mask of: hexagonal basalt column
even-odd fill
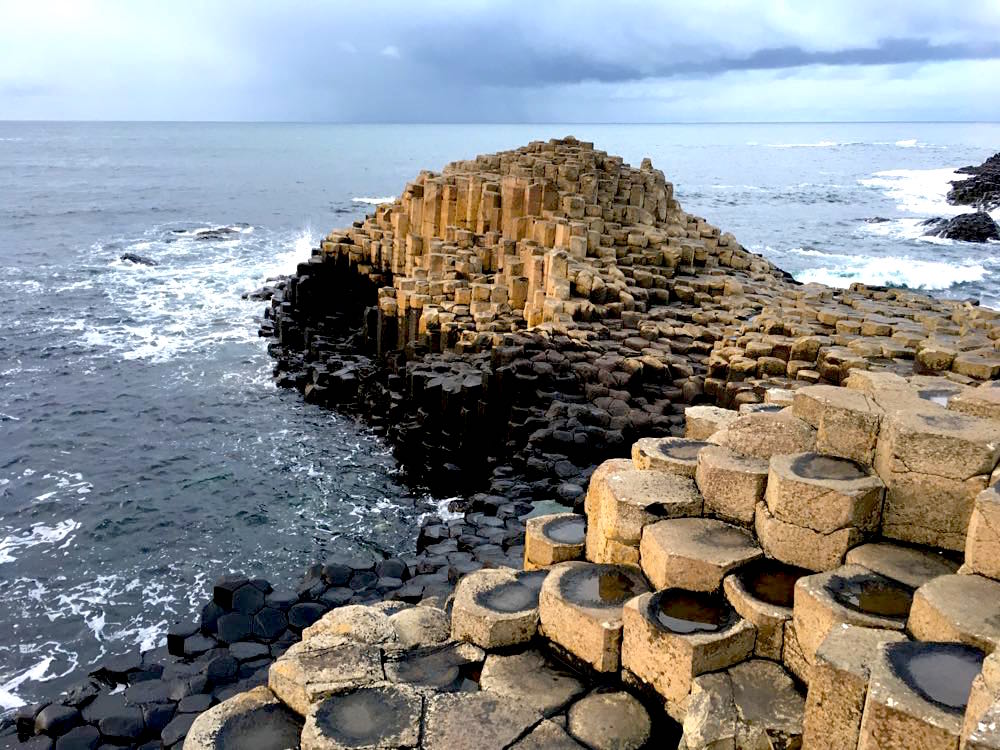
[[[656,593],[638,596],[625,604],[622,652],[622,667],[653,688],[668,701],[676,703],[682,701],[691,689],[691,681],[697,675],[726,668],[746,658],[752,653],[755,635],[753,626],[745,620],[719,595],[673,589],[668,589]]]
[[[524,570],[536,570],[558,563],[582,558],[585,550],[586,522],[585,517],[574,513],[562,513],[529,518],[526,525]]]
[[[380,648],[371,645],[359,643],[340,635],[322,633],[308,640],[295,644],[270,667],[268,685],[275,695],[287,706],[302,716],[306,716],[314,703],[333,693],[372,683],[384,679]]]
[[[729,521],[747,525],[752,524],[757,503],[763,500],[769,469],[768,461],[740,455],[722,446],[708,445],[699,452],[695,476],[696,484],[704,499],[704,513]]]
[[[924,402],[926,407],[896,410],[884,418],[876,453],[875,467],[887,488],[881,529],[884,536],[905,541],[959,550],[964,548],[969,521],[976,496],[987,487],[989,476],[1000,458],[1000,423],[964,415]]]
[[[994,652],[986,657],[983,663],[981,672],[973,681],[963,722],[961,738],[963,750],[995,750],[1000,747],[1000,652]]]
[[[975,388],[965,389],[947,403],[948,408],[968,415],[1000,421],[1000,381],[990,381]]]
[[[861,545],[850,550],[846,556],[846,563],[860,565],[880,574],[897,581],[912,589],[916,589],[936,577],[953,574],[959,566],[943,555],[885,542],[875,542]]]
[[[827,534],[776,519],[769,511],[766,502],[758,503],[754,520],[755,530],[759,541],[766,555],[788,564],[817,571],[833,569],[841,565],[848,550],[864,541],[863,531],[851,526]]]
[[[622,607],[627,600],[649,590],[648,584],[636,570],[630,567],[574,562],[569,562],[553,567],[542,586],[539,598],[541,629],[546,637],[570,654],[601,672],[613,672],[619,669],[622,631]]]
[[[918,639],[933,641],[949,641],[963,643],[991,652],[1000,646],[1000,582],[976,575],[949,575],[935,578],[919,588],[914,594],[912,607],[907,625],[908,630]]]
[[[301,737],[301,750],[348,750],[352,748],[413,748],[419,745],[423,700],[416,691],[397,685],[381,685],[362,688],[329,697],[313,706],[306,718]]]
[[[831,750],[856,750],[858,742],[862,715],[869,682],[871,665],[885,643],[907,641],[901,632],[847,625],[832,629],[815,653],[815,662],[810,669],[809,689],[806,702],[803,730],[803,742],[805,747],[822,747]]]
[[[798,643],[807,662],[812,665],[817,649],[834,627],[843,624],[900,631],[905,627],[912,600],[912,592],[898,583],[859,566],[845,565],[835,570],[801,578],[797,581],[794,598],[793,617]]]
[[[687,438],[668,437],[664,438],[643,438],[632,445],[632,459],[636,469],[662,471],[693,478],[696,470],[698,453],[708,444],[702,441]]]
[[[694,440],[704,440],[739,417],[739,412],[708,405],[699,405],[685,408],[685,437]]]
[[[871,666],[871,678],[862,720],[858,750],[883,750],[890,748],[913,750],[939,750],[943,748],[958,748],[963,717],[972,683],[982,665],[983,655],[981,651],[961,644],[910,641],[885,644]]]
[[[864,464],[871,465],[880,428],[882,409],[862,392],[841,387],[816,385],[804,387],[794,392],[793,413],[817,429],[816,450],[821,453],[848,459]]]
[[[639,557],[638,547],[643,527],[660,519],[701,515],[703,501],[693,481],[689,478],[658,471],[643,471],[631,468],[607,472],[592,478],[588,498],[593,494],[592,511],[588,513],[587,555],[594,562],[625,564],[638,564]]]
[[[756,628],[754,655],[781,662],[783,649],[785,624],[793,617],[794,585],[798,579],[810,573],[804,569],[788,566],[773,560],[760,560],[726,576],[723,582],[723,589],[728,600],[735,610]]]
[[[302,727],[302,720],[283,705],[267,687],[261,686],[235,696],[200,714],[189,729],[183,745],[186,750],[239,750],[243,748],[259,748],[263,750],[281,750],[298,745]]]
[[[775,455],[798,453],[816,450],[816,430],[806,422],[785,411],[775,413],[761,412],[741,416],[711,436],[708,441],[728,448],[738,453],[756,458],[769,459]]]
[[[881,480],[862,465],[850,460],[813,453],[774,456],[771,460],[766,493],[767,510],[778,520],[825,534],[848,528],[869,531],[878,529],[884,486]]]
[[[452,612],[452,637],[473,643],[485,649],[491,649],[524,643],[532,639],[537,631],[538,619],[538,594],[536,590],[521,583],[515,571],[505,568],[479,570],[464,576],[457,584]]]
[[[680,588],[695,591],[712,591],[718,588],[724,576],[733,569],[762,556],[762,552],[749,532],[718,520],[698,518],[682,518],[656,522],[644,528],[640,545],[640,561],[643,571],[656,588]]]
[[[965,551],[965,564],[969,571],[996,579],[1000,579],[1000,485],[995,485],[977,495],[970,520]]]

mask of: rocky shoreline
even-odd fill
[[[607,526],[593,514],[609,468],[664,469],[659,452],[643,459],[642,441],[709,437],[742,412],[749,420],[733,427],[730,450],[752,455],[758,443],[776,455],[816,449],[816,425],[777,419],[785,394],[811,386],[844,386],[858,372],[903,378],[918,399],[948,401],[1000,376],[1000,317],[994,311],[899,290],[855,286],[846,291],[801,284],[676,203],[672,186],[647,160],[637,169],[572,137],[452,164],[440,174],[423,172],[398,199],[347,230],[332,231],[294,275],[259,293],[270,302],[260,328],[276,361],[276,383],[302,391],[305,400],[361,416],[388,439],[410,479],[454,500],[455,519],[427,518],[411,556],[331,559],[315,566],[290,590],[274,590],[266,581],[220,578],[198,622],[175,624],[163,649],[107,661],[89,680],[54,704],[24,708],[4,731],[34,747],[249,747],[234,729],[244,715],[273,717],[275,738],[302,737],[303,747],[455,747],[453,722],[471,710],[485,717],[478,747],[637,747],[672,734],[694,749],[683,712],[663,707],[656,680],[624,678],[574,651],[572,638],[537,634],[538,604],[510,604],[506,597],[544,598],[546,567],[584,556],[582,514],[589,535]],[[349,665],[362,671],[335,692],[363,690],[362,704],[399,706],[395,739],[330,739],[333,725],[310,715],[313,697],[300,704],[274,684],[319,643],[324,653],[353,653]],[[916,524],[904,505],[878,522],[883,536],[961,553],[971,513],[970,487],[962,490],[968,513]],[[721,504],[712,514],[740,527],[754,524],[757,489],[727,504],[725,488],[754,486],[754,472],[716,466],[716,494],[698,484],[691,502]],[[527,712],[506,700],[503,674],[550,674],[566,691]],[[586,559],[632,572],[641,559],[616,531],[586,542]],[[774,678],[791,706],[806,681],[796,669],[780,678],[732,663],[725,665],[727,686]],[[478,585],[507,592],[484,611],[461,591]],[[603,712],[631,718],[603,737],[585,718]],[[678,457],[673,467],[691,483],[704,446]],[[669,584],[643,567],[628,591]],[[842,455],[860,436],[837,436],[819,452]],[[766,556],[783,560],[788,554],[758,530]],[[549,527],[558,511],[572,512],[563,536]],[[201,725],[199,739],[183,740],[203,711]],[[308,668],[286,684],[308,682]],[[411,677],[393,679],[389,663]],[[858,543],[869,530],[843,535]],[[762,647],[760,658],[783,661]]]

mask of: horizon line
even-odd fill
[[[399,125],[422,126],[460,125],[521,126],[626,126],[703,125],[825,125],[848,124],[1000,124],[1000,120],[944,120],[926,119],[904,120],[687,120],[650,122],[574,121],[531,122],[513,121],[398,121],[391,120],[377,121],[297,120],[242,120],[144,119],[0,119],[0,124],[248,124],[325,125]]]

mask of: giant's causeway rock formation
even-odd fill
[[[221,578],[198,621],[175,624],[163,649],[106,661],[85,684],[53,703],[21,709],[15,731],[33,747],[316,748],[788,748],[1000,748],[1000,349],[1000,313],[897,289],[801,285],[676,203],[671,184],[646,161],[637,169],[570,137],[450,165],[440,174],[424,172],[396,200],[350,228],[331,232],[295,275],[259,295],[271,301],[260,331],[273,338],[277,380],[313,401],[361,415],[387,436],[414,479],[461,493],[459,518],[425,520],[413,554],[345,558],[315,565],[292,591],[234,575]]]

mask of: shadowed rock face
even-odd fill
[[[552,540],[560,543],[569,544],[579,544],[584,543],[586,522],[582,515],[577,518],[564,518],[555,520],[545,525],[543,533]]]
[[[650,619],[669,632],[684,634],[703,632],[718,632],[732,625],[738,618],[737,614],[722,596],[713,593],[695,592],[678,589],[667,589],[654,595],[650,598],[648,612]]]
[[[627,600],[646,590],[637,577],[630,575],[618,567],[602,565],[593,565],[570,572],[561,582],[561,594],[568,600],[582,606],[600,608],[611,608],[618,607]]]
[[[868,472],[859,464],[848,459],[839,458],[812,453],[803,455],[794,462],[792,466],[794,472],[803,478],[819,480],[827,480],[850,481],[868,476]]]
[[[889,664],[896,675],[926,700],[949,712],[960,714],[965,710],[973,680],[981,669],[984,656],[982,651],[962,644],[909,641],[888,645],[887,650]]]
[[[996,153],[978,166],[969,166],[961,168],[957,172],[973,175],[966,179],[954,181],[948,195],[948,201],[953,204],[972,205],[977,206],[987,211],[1000,206],[1000,153]]]
[[[973,213],[962,214],[944,222],[939,222],[931,233],[940,237],[967,242],[986,242],[990,240],[1000,240],[1000,229],[990,215],[984,211],[978,211]]]
[[[756,598],[774,606],[789,608],[793,607],[795,582],[800,578],[812,574],[805,569],[768,559],[754,563],[740,570],[737,574],[746,591]]]
[[[903,620],[907,617],[912,601],[912,592],[902,585],[886,577],[873,573],[847,577],[833,576],[827,586],[833,597],[837,602],[846,607],[862,613]]]

